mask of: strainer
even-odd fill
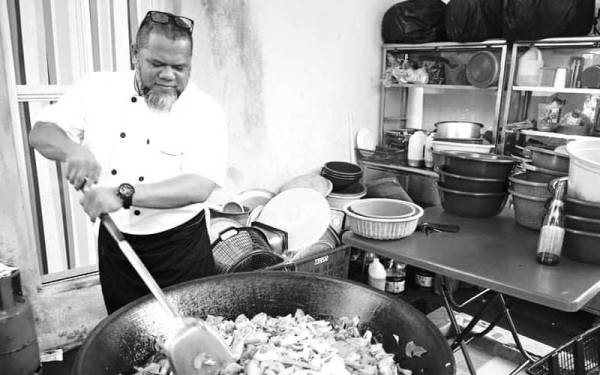
[[[243,227],[239,228],[228,228],[221,232],[218,239],[213,246],[212,250],[216,269],[218,273],[226,273],[250,271],[261,269],[282,262],[284,259],[275,253],[269,244],[265,236],[260,230],[250,227]]]

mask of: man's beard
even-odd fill
[[[138,94],[143,96],[149,108],[159,112],[169,112],[181,93],[175,88],[174,88],[168,92],[155,92],[153,88],[148,87],[143,84],[138,72],[142,69],[141,64],[136,67],[136,76],[134,82]]]
[[[178,98],[178,94],[175,90],[165,93],[159,93],[155,92],[151,89],[143,89],[144,98],[148,106],[152,109],[161,112],[169,112],[172,106]]]

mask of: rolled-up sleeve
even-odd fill
[[[84,97],[86,91],[85,87],[89,85],[94,78],[93,76],[88,76],[69,88],[67,92],[56,102],[51,104],[46,105],[34,119],[34,123],[39,122],[49,122],[57,125],[64,130],[73,141],[80,143],[83,139],[86,125]]]

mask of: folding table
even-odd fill
[[[507,319],[508,326],[517,347],[526,360],[510,374],[516,374],[534,361],[522,346],[505,300],[504,294],[563,311],[572,312],[579,310],[600,291],[600,266],[581,263],[562,257],[556,266],[540,265],[536,260],[536,250],[539,232],[516,225],[511,209],[506,209],[498,216],[491,218],[473,218],[461,217],[446,213],[438,206],[425,209],[425,213],[420,221],[460,225],[459,233],[432,233],[428,235],[420,231],[400,240],[375,240],[362,237],[350,232],[344,234],[342,243],[386,257],[448,277],[484,288],[482,292],[459,305],[453,298],[447,287],[443,286],[442,291],[445,307],[457,336],[451,346],[455,350],[460,347],[472,375],[476,373],[466,347],[467,337],[486,309],[496,300],[502,309],[488,330],[503,317]],[[463,331],[457,324],[451,305],[462,307],[486,293],[493,294]]]

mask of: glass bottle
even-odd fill
[[[398,262],[399,261],[390,260],[388,268],[386,270],[386,278],[385,291],[392,294],[397,294],[402,293],[405,289],[405,264]]]
[[[567,177],[563,177],[555,180],[551,183],[554,187],[554,195],[543,221],[538,242],[537,251],[537,261],[542,264],[547,265],[556,265],[560,258],[565,231],[564,226],[564,214],[563,209],[564,205],[563,200],[567,186]]]

